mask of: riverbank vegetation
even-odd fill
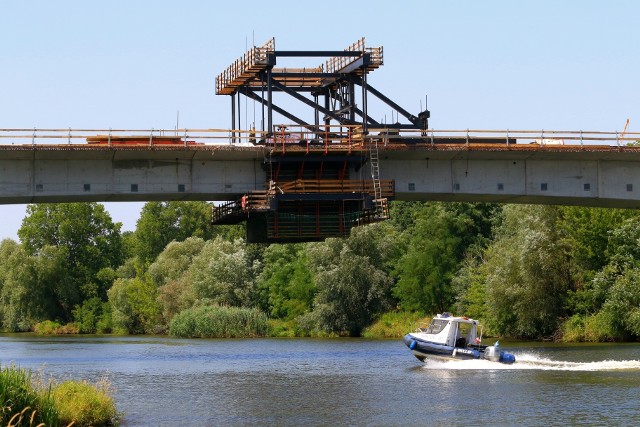
[[[381,337],[398,336],[414,328],[420,319],[446,310],[480,319],[487,333],[515,338],[578,341],[612,341],[637,340],[640,335],[640,213],[633,210],[524,205],[393,202],[390,221],[354,228],[348,238],[301,244],[246,244],[242,226],[209,226],[210,205],[203,202],[149,202],[143,207],[135,232],[122,232],[100,203],[31,205],[18,233],[21,241],[5,240],[0,243],[0,322],[4,330],[17,331],[140,334],[173,334],[179,336],[358,336]]]
[[[118,424],[118,414],[109,389],[109,383],[104,380],[100,381],[96,384],[91,384],[86,382],[68,381],[58,384],[43,379],[41,373],[34,375],[32,371],[14,366],[0,366],[0,401],[3,405],[0,409],[0,424],[13,427],[24,426],[34,427],[61,426],[110,426]]]

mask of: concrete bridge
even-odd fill
[[[176,139],[176,144],[163,144],[158,132],[143,137],[143,144],[117,144],[117,136],[107,144],[88,144],[86,132],[69,132],[66,145],[50,138],[67,138],[67,133],[39,131],[40,135],[6,130],[0,140],[0,204],[55,202],[180,200],[233,200],[251,191],[264,189],[270,154],[284,149],[304,163],[305,157],[314,154],[329,159],[339,149],[340,156],[369,155],[355,139],[349,141],[347,150],[345,143],[328,146],[303,145],[283,139],[266,140],[252,131],[193,132]],[[395,200],[557,204],[631,208],[640,207],[640,147],[624,145],[639,136],[631,135],[573,132],[560,134],[551,132],[519,134],[515,131],[500,135],[471,131],[430,131],[419,135],[381,135],[367,137],[369,145],[375,142],[379,150],[379,177],[395,181]],[[366,167],[357,167],[348,169],[346,178],[353,180],[367,178]],[[267,145],[248,145],[249,138],[253,141],[261,138]],[[31,144],[23,144],[26,137],[32,138]]]

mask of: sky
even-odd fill
[[[640,57],[638,53],[640,2],[633,0],[440,1],[344,1],[339,3],[244,0],[240,2],[113,0],[107,2],[0,0],[0,128],[92,128],[173,129],[179,112],[179,127],[193,128],[230,128],[230,97],[215,95],[214,78],[255,43],[258,47],[274,36],[278,50],[341,50],[364,36],[368,46],[384,46],[384,65],[369,76],[368,82],[409,111],[418,113],[427,95],[432,129],[532,129],[621,131],[627,118],[631,119],[628,131],[640,130]],[[26,209],[25,205],[0,205],[0,238],[16,238]],[[105,203],[114,220],[123,223],[123,230],[133,230],[143,203]],[[369,111],[374,118],[390,117],[390,110],[369,104]],[[254,105],[248,103],[243,117],[252,122]]]

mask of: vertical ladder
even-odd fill
[[[375,218],[379,220],[386,219],[387,205],[387,200],[382,198],[381,186],[379,168],[379,157],[378,142],[376,138],[369,142],[369,156],[374,193],[375,214]]]

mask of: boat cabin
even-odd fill
[[[460,348],[465,348],[469,345],[477,345],[481,342],[477,335],[477,329],[478,321],[464,317],[453,317],[447,314],[440,314],[435,317],[427,328],[419,328],[418,332],[420,332],[428,335],[426,339],[433,342],[448,346]]]

